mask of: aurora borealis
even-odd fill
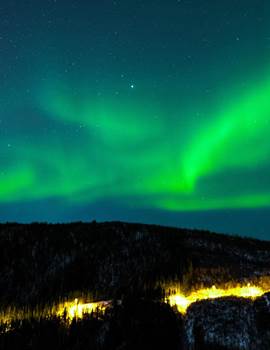
[[[141,221],[213,229],[267,238],[270,227],[270,53],[270,4],[261,0],[230,0],[225,2],[185,0],[151,1],[81,1],[47,0],[43,2],[10,0],[1,3],[0,42],[0,148],[0,220],[27,221],[45,220],[52,221],[84,220],[89,219]]]

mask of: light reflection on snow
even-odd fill
[[[249,282],[247,285],[230,287],[224,288],[218,288],[214,285],[210,288],[199,289],[194,291],[187,295],[184,294],[180,291],[168,296],[167,301],[171,306],[176,306],[180,313],[185,314],[189,306],[194,303],[202,300],[215,299],[225,297],[234,297],[251,299],[255,299],[270,291],[258,286],[252,285]]]

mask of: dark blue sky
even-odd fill
[[[251,236],[270,239],[270,60],[270,3],[266,1],[240,0],[216,1],[180,0],[118,1],[11,0],[0,3],[0,221],[28,221],[121,220],[200,228]]]

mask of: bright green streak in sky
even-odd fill
[[[0,187],[0,197],[3,201],[18,200],[23,199],[33,184],[34,180],[34,174],[31,168],[28,169],[20,167],[19,168],[8,172],[7,174],[3,173],[1,174],[0,179],[1,186]]]
[[[42,130],[36,129],[37,136],[29,141],[17,138],[16,145],[9,150],[9,165],[0,178],[0,201],[3,202],[57,198],[79,203],[89,203],[99,200],[116,198],[126,204],[141,207],[155,207],[170,210],[205,210],[231,208],[244,208],[265,207],[270,205],[269,166],[270,144],[270,78],[228,100],[224,106],[216,106],[216,113],[203,120],[199,118],[193,131],[186,136],[186,131],[176,123],[169,124],[164,105],[144,96],[127,94],[121,97],[103,96],[98,98],[85,89],[79,94],[75,94],[64,86],[58,86],[52,81],[38,90],[36,105],[46,120],[46,124],[54,123],[60,126],[58,132],[40,136]],[[188,120],[191,115],[184,115],[180,105],[177,114],[180,119]],[[266,172],[265,176],[256,181],[257,167]]]
[[[267,80],[263,85],[257,86],[233,104],[225,107],[223,111],[212,121],[206,127],[202,127],[200,132],[194,135],[194,138],[188,148],[183,160],[183,175],[188,187],[194,189],[198,180],[209,173],[218,172],[232,168],[256,167],[260,163],[267,161],[270,154],[270,144],[269,140],[270,132],[270,80]]]

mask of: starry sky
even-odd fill
[[[30,222],[35,221],[66,222],[77,220],[121,220],[200,228],[270,239],[270,2],[266,0],[229,0],[225,1],[205,0],[41,0],[0,0],[0,221]]]

